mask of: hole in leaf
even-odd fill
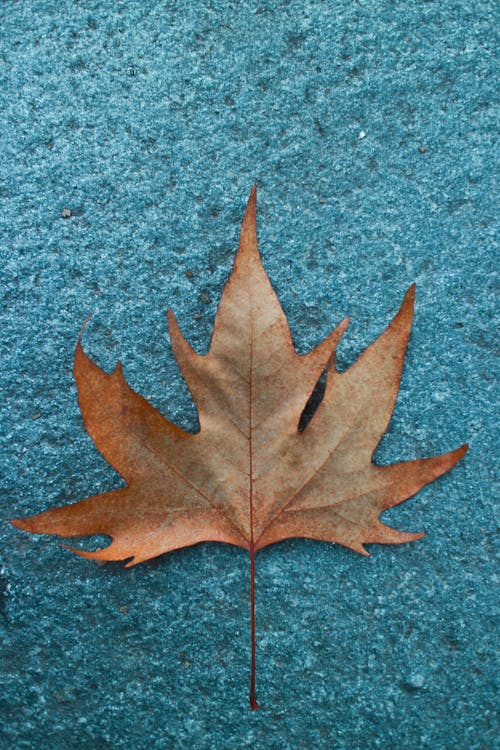
[[[306,404],[299,420],[298,431],[303,432],[313,417],[323,398],[326,386],[326,381],[328,368],[325,368],[314,388]]]

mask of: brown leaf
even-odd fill
[[[413,314],[415,287],[411,285],[393,322],[344,374],[335,369],[334,351],[349,322],[344,319],[320,345],[304,356],[294,351],[287,320],[261,263],[256,236],[256,192],[253,188],[246,208],[234,268],[222,294],[208,355],[198,355],[183,337],[172,310],[168,314],[170,334],[175,355],[198,409],[200,432],[189,434],[164,418],[126,383],[120,364],[108,375],[89,359],[78,341],[73,367],[84,424],[102,455],[123,477],[128,487],[12,522],[16,527],[35,533],[51,533],[66,537],[99,534],[112,536],[110,546],[93,552],[74,550],[79,555],[98,560],[128,560],[127,567],[169,551],[204,541],[228,542],[250,551],[251,577],[252,654],[251,705],[256,709],[254,587],[255,551],[288,537],[305,537],[342,544],[366,556],[365,543],[404,543],[424,535],[395,530],[379,521],[380,512],[406,500],[449,469],[466,453],[467,445],[440,456],[381,467],[372,463],[372,456],[387,427],[396,400]],[[325,394],[304,432],[298,429],[299,419],[322,372],[328,367]]]

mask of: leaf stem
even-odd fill
[[[256,649],[255,626],[255,549],[253,544],[250,550],[250,595],[251,617],[251,674],[249,698],[250,706],[252,710],[257,710],[259,707],[256,696],[255,680],[256,678]]]

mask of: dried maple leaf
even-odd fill
[[[89,360],[78,341],[74,365],[80,407],[86,427],[102,455],[124,477],[127,487],[14,521],[14,525],[29,532],[57,534],[64,537],[103,534],[113,537],[110,546],[93,552],[74,550],[77,554],[97,560],[126,560],[128,567],[168,551],[205,541],[225,542],[245,548],[250,552],[252,657],[250,703],[255,709],[255,616],[254,576],[256,551],[287,537],[304,537],[337,543],[366,555],[364,543],[402,543],[421,538],[424,534],[398,531],[380,522],[379,513],[403,501],[448,470],[466,453],[467,445],[441,456],[384,466],[372,464],[372,456],[388,424],[396,400],[413,313],[414,285],[409,288],[399,311],[386,330],[346,372],[339,373],[334,366],[334,350],[347,326],[347,318],[312,352],[300,356],[294,350],[287,321],[261,263],[256,238],[256,192],[253,188],[246,208],[234,268],[221,296],[209,353],[201,357],[185,341],[171,310],[168,315],[173,351],[198,409],[200,431],[196,434],[187,433],[163,417],[125,382],[120,362],[109,375]],[[324,395],[306,429],[299,431],[299,419],[325,367],[329,367]]]

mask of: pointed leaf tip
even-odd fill
[[[414,281],[409,287],[406,292],[404,296],[402,307],[411,307],[413,310],[415,300],[416,292],[416,284]]]
[[[81,337],[79,337],[77,341],[77,343],[75,347],[75,357],[84,354],[83,347],[81,341]]]
[[[406,292],[400,307],[390,324],[389,329],[394,326],[398,327],[402,325],[405,330],[407,330],[407,335],[409,335],[413,319],[414,313],[415,302],[416,284],[414,283],[409,286]]]
[[[234,261],[235,270],[241,263],[257,262],[257,265],[261,265],[260,253],[258,248],[257,235],[256,198],[256,186],[254,185],[251,190],[245,210],[240,230],[239,245],[239,249]]]
[[[28,524],[25,522],[29,519],[19,519],[15,518],[10,520],[11,525],[12,525],[17,528],[24,531],[31,531],[31,527],[30,529]]]
[[[439,458],[446,459],[446,467],[442,473],[444,473],[450,469],[464,457],[468,450],[469,446],[466,442],[458,448],[448,453],[441,456],[437,456],[436,459]]]
[[[245,211],[242,223],[241,230],[243,234],[244,228],[249,227],[255,227],[256,223],[256,200],[257,196],[256,185],[253,185],[250,192]]]

